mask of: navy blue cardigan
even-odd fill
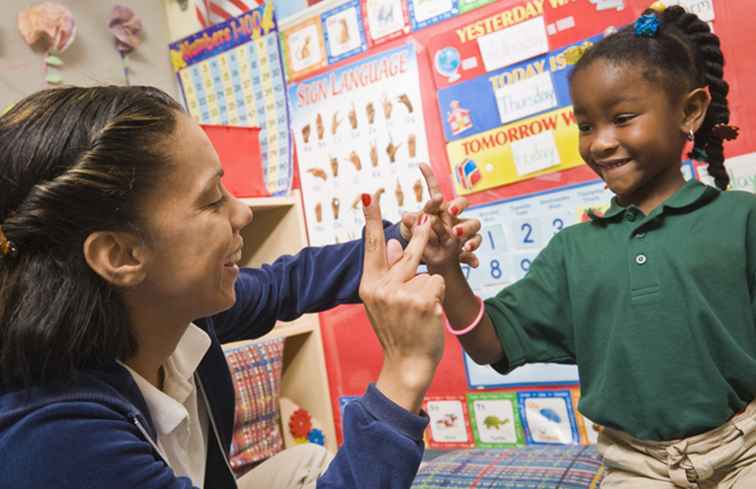
[[[127,370],[114,362],[102,369],[80,372],[74,384],[63,387],[38,387],[20,391],[0,390],[0,488],[27,489],[49,487],[60,489],[189,489],[193,484],[186,478],[177,478],[154,447],[157,435],[143,397]],[[259,337],[271,330],[277,320],[292,320],[305,313],[325,310],[339,304],[359,302],[358,291],[363,259],[362,239],[339,245],[305,249],[295,256],[285,256],[259,269],[243,269],[236,284],[237,303],[230,309],[213,317],[199,320],[195,323],[209,334],[213,343],[198,367],[197,378],[209,402],[210,422],[205,487],[209,489],[230,489],[236,486],[227,458],[232,436],[234,413],[234,390],[221,343]],[[423,454],[422,434],[428,418],[409,413],[392,402],[371,385],[363,397],[347,406],[344,417],[344,444],[326,473],[318,482],[318,488],[408,488],[411,484]],[[397,226],[385,228],[387,238],[400,238]]]

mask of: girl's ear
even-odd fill
[[[711,102],[711,96],[707,88],[697,88],[688,93],[684,98],[682,102],[683,113],[683,117],[681,125],[681,131],[687,135],[691,130],[694,134],[702,125]]]
[[[92,270],[108,282],[118,287],[133,287],[142,282],[146,276],[146,250],[143,240],[132,233],[107,231],[96,231],[87,236],[83,245],[84,258]]]

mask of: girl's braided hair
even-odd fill
[[[632,24],[608,36],[587,51],[576,64],[571,76],[595,60],[604,59],[618,64],[639,63],[645,67],[643,74],[650,82],[661,82],[671,96],[676,97],[693,89],[708,87],[711,97],[711,102],[702,125],[695,134],[693,151],[688,156],[708,161],[708,172],[713,177],[718,188],[725,190],[731,181],[724,167],[723,140],[734,137],[722,132],[721,128],[729,123],[730,113],[727,98],[729,86],[723,77],[724,59],[719,39],[711,30],[708,24],[679,6],[673,6],[659,12],[649,9],[643,15],[655,15],[660,22],[659,30],[652,36],[638,36]]]

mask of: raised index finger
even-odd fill
[[[431,230],[430,217],[426,215],[423,215],[413,230],[413,234],[409,243],[405,249],[401,259],[391,267],[391,273],[398,277],[402,282],[406,282],[416,275],[423,253],[429,239]]]
[[[380,207],[380,195],[372,195],[365,193],[361,196],[366,221],[364,237],[364,245],[365,249],[364,256],[363,277],[373,277],[388,269],[388,265],[386,256],[385,237],[384,233]]]
[[[430,166],[426,163],[420,163],[420,170],[423,175],[429,190],[430,199],[439,198],[443,199],[443,195],[441,191],[440,186]]]

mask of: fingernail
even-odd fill
[[[453,207],[450,207],[449,211],[452,216],[456,216],[459,212],[459,209],[455,206],[451,206]]]
[[[419,221],[419,225],[423,225],[428,219],[428,215],[426,214],[422,214]]]
[[[463,229],[460,227],[456,227],[455,229],[454,227],[454,232],[457,237],[462,237],[463,235]]]
[[[370,206],[372,200],[370,194],[364,193],[361,195],[361,199],[364,207],[366,207]]]

